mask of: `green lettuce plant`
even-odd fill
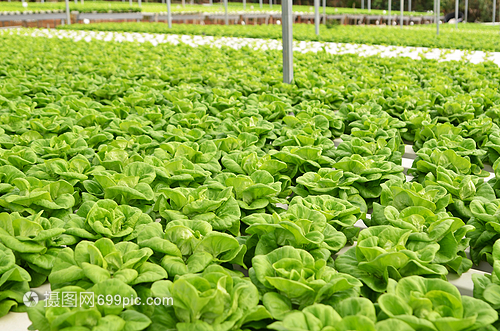
[[[8,314],[10,310],[16,309],[18,305],[23,303],[23,295],[30,290],[29,282],[32,280],[28,272],[16,264],[16,258],[13,251],[0,243],[0,318]]]
[[[122,283],[134,286],[139,284],[150,283],[167,278],[167,273],[161,266],[147,261],[154,252],[148,248],[140,248],[137,244],[130,242],[122,242],[115,244],[108,238],[102,238],[94,242],[86,241],[82,241],[77,244],[74,250],[68,247],[61,250],[54,261],[54,265],[49,277],[52,289],[61,288],[67,286],[76,286],[88,289],[95,285],[102,284],[109,280],[118,280]]]
[[[77,240],[73,236],[66,234],[63,225],[64,222],[56,218],[48,219],[41,217],[41,213],[27,217],[22,216],[18,213],[0,213],[0,243],[2,243],[14,253],[16,257],[16,264],[23,267],[31,275],[30,280],[30,285],[34,287],[39,286],[45,282],[52,269],[57,255],[64,246],[75,244]]]
[[[241,244],[236,238],[228,234],[212,231],[212,227],[208,222],[201,220],[195,220],[181,219],[169,222],[163,231],[161,224],[157,223],[149,224],[142,229],[137,239],[139,246],[151,249],[155,253],[150,259],[163,267],[168,273],[172,277],[189,273],[196,273],[201,272],[212,264],[219,264],[228,263],[237,264],[246,268],[243,259],[247,249],[245,245]]]
[[[448,272],[445,266],[435,263],[437,253],[440,249],[440,245],[432,241],[423,242],[418,239],[419,233],[412,235],[412,230],[397,228],[389,225],[371,226],[359,233],[357,245],[335,259],[335,268],[340,272],[352,275],[363,282],[365,286],[363,289],[365,296],[374,298],[378,295],[386,291],[389,284],[389,279],[399,280],[405,277],[413,275],[419,275],[436,278],[445,278]],[[412,236],[417,238],[413,240]]]
[[[313,210],[305,206],[296,204],[289,207],[287,211],[280,214],[275,213],[271,215],[263,213],[249,215],[243,218],[241,221],[249,226],[245,230],[246,234],[253,235],[258,238],[255,250],[255,255],[266,255],[278,247],[287,246],[304,249],[316,257],[322,257],[326,259],[333,253],[339,251],[346,243],[346,236],[328,223],[326,218],[321,212]]]
[[[362,212],[359,207],[345,200],[332,197],[328,195],[310,195],[304,198],[299,196],[293,197],[289,204],[289,208],[295,205],[301,205],[313,210],[318,211],[326,217],[326,221],[337,230],[343,232],[349,242],[359,233],[359,228],[354,225],[359,220],[365,219],[366,214]]]
[[[282,300],[289,300],[293,306],[301,309],[315,303],[335,304],[348,297],[358,296],[362,283],[354,277],[337,271],[331,267],[326,265],[326,261],[322,259],[315,260],[311,254],[304,250],[294,248],[290,246],[283,246],[265,255],[256,255],[252,260],[252,267],[249,271],[249,275],[252,281],[262,293],[277,292]]]
[[[126,331],[141,331],[146,329],[151,323],[150,318],[144,314],[132,308],[132,304],[125,304],[121,301],[124,298],[138,298],[137,292],[130,286],[118,279],[108,279],[88,289],[76,286],[67,286],[57,289],[53,289],[51,299],[55,299],[55,295],[59,301],[59,307],[45,307],[45,302],[41,301],[33,308],[28,309],[28,314],[32,323],[28,330],[37,330],[41,331],[56,330],[56,331],[72,329],[86,331],[103,331],[107,330]],[[75,295],[74,307],[61,307],[62,297],[68,293]],[[121,298],[120,302],[112,300],[107,301],[103,298]],[[83,297],[88,299],[80,299]]]
[[[233,197],[232,188],[228,187],[221,190],[214,189],[204,185],[195,189],[191,188],[165,188],[160,190],[154,208],[167,223],[174,220],[186,219],[205,221],[209,223],[214,229],[222,232],[227,231],[235,235],[239,234],[241,211],[237,200]]]
[[[416,276],[412,276],[400,280],[396,285],[395,281],[388,289],[388,293],[380,295],[378,302],[381,312],[380,316],[385,316],[403,321],[416,330],[494,330],[493,324],[498,318],[497,312],[485,302],[468,296],[461,296],[457,288],[453,285],[443,280],[437,279],[428,279]]]
[[[118,205],[115,201],[107,199],[102,199],[95,202],[91,201],[84,202],[76,213],[67,217],[65,225],[66,233],[82,239],[95,240],[104,237],[110,238],[115,242],[122,240],[129,241],[136,238],[141,228],[147,224],[153,222],[150,216],[144,213],[138,208],[127,205]]]
[[[153,323],[150,330],[176,329],[181,331],[196,330],[219,330],[224,331],[245,329],[245,325],[254,325],[272,317],[265,307],[259,304],[259,293],[255,285],[246,278],[242,278],[241,275],[218,266],[212,266],[199,274],[187,274],[179,277],[172,281],[159,281],[152,284],[152,294],[157,297],[169,297],[173,299],[173,305],[156,306],[151,318]],[[261,327],[266,324],[260,324]]]

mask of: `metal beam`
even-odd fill
[[[388,0],[388,16],[389,14],[388,25],[390,26],[392,25],[392,21],[391,10],[392,5],[391,0]]]
[[[228,22],[228,0],[224,0],[225,16],[225,25],[226,25],[230,24]]]
[[[438,36],[439,34],[440,16],[440,0],[435,0],[436,2],[436,32]]]
[[[171,0],[166,0],[167,2],[167,16],[168,28],[172,28],[172,21],[171,4]]]
[[[320,17],[319,12],[319,4],[320,0],[314,0],[315,16],[314,15],[315,27],[315,34],[319,36],[319,21]]]
[[[293,0],[282,0],[282,31],[283,53],[283,82],[289,84],[292,82],[293,78],[293,15],[292,10]]]
[[[493,0],[493,6],[492,21],[494,24],[496,21],[496,0]]]
[[[71,24],[70,10],[69,7],[69,0],[65,0],[66,12],[66,20],[67,20],[66,24],[69,25]]]
[[[400,0],[400,28],[401,30],[403,27],[403,16],[404,4],[404,0]]]

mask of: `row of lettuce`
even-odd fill
[[[69,1],[70,10],[75,10],[81,12],[141,12],[149,13],[166,12],[167,8],[166,3],[156,2],[142,2],[139,6],[138,2],[97,1],[75,2]],[[32,2],[27,2],[28,6],[24,7],[22,1],[16,1],[2,4],[1,12],[24,12],[29,11],[36,12],[52,10],[65,10],[65,1],[40,3]],[[172,3],[171,10],[176,13],[184,13],[188,14],[197,13],[224,12],[224,7],[222,3],[217,3],[212,5],[192,4],[179,3]],[[228,2],[228,11],[241,13],[248,12],[271,12],[276,14],[281,11],[281,4],[271,6],[267,3],[260,7],[258,2],[249,2],[244,9],[242,2]],[[384,15],[387,13],[383,10],[362,10],[354,8],[326,7],[325,10],[328,15],[334,14],[335,15],[355,14],[360,15]],[[312,6],[298,5],[294,5],[292,10],[296,13],[305,13],[310,14],[315,12]],[[421,12],[409,12],[405,11],[404,15],[417,17],[424,16],[429,16],[429,13]]]
[[[493,26],[489,26],[477,24],[465,24],[456,29],[454,24],[450,26],[443,24],[440,30],[440,35],[436,35],[435,27],[427,25],[408,27],[403,29],[373,25],[336,25],[332,27],[321,24],[319,36],[315,33],[314,26],[307,24],[294,24],[293,29],[293,39],[300,41],[316,41],[353,44],[386,45],[470,50],[496,52],[500,51],[498,30]],[[192,35],[206,35],[218,37],[230,37],[276,39],[281,39],[282,35],[281,27],[277,25],[216,25],[174,24],[170,29],[166,23],[141,23],[132,22],[128,23],[108,23],[74,24],[70,26],[58,26],[58,29],[102,31],[112,31]]]
[[[494,330],[498,317],[500,242],[499,169],[498,68],[489,62],[481,65],[311,54],[297,56],[296,81],[291,85],[281,84],[279,53],[199,47],[81,42],[4,35],[1,40],[13,52],[0,55],[5,67],[0,73],[0,313],[26,310],[22,296],[30,289],[50,281],[52,297],[27,310],[35,330],[326,330]],[[494,266],[493,274],[475,276],[474,298],[462,296],[446,279],[448,273],[462,274],[483,259]],[[107,297],[173,298],[173,305],[124,305],[113,300],[96,301]],[[78,302],[75,307],[48,304],[66,293],[94,293],[96,302]],[[405,141],[413,144],[417,157],[408,173],[414,179],[408,183],[401,164]],[[496,177],[488,181],[484,164],[492,165]],[[354,224],[361,219],[369,227],[361,231]],[[355,246],[336,257],[337,251],[355,242]],[[470,247],[472,262],[464,251]],[[343,138],[337,147],[332,140]]]

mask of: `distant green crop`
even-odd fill
[[[474,24],[461,25],[457,32],[451,27],[443,27],[438,37],[434,26],[406,27],[402,30],[397,27],[366,25],[362,26],[339,25],[329,30],[321,24],[319,36],[315,35],[314,26],[309,24],[294,24],[293,29],[293,36],[295,40],[305,40],[355,44],[384,45],[439,48],[487,51],[500,51],[499,41],[500,37],[497,30],[492,27],[485,27]],[[280,25],[260,25],[256,26],[250,25],[232,25],[228,26],[218,25],[189,25],[175,24],[169,29],[165,23],[96,23],[87,25],[81,24],[74,24],[70,26],[61,26],[57,28],[66,29],[139,32],[169,34],[206,35],[221,37],[236,37],[274,39],[281,39],[282,32]],[[437,113],[442,111],[436,108]]]

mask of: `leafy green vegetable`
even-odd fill
[[[377,298],[377,295],[386,291],[389,284],[389,279],[399,280],[412,275],[419,275],[437,278],[444,278],[448,272],[445,267],[434,262],[440,249],[439,244],[430,240],[426,242],[419,241],[420,233],[412,234],[412,230],[398,228],[387,225],[373,226],[360,232],[357,245],[338,257],[335,262],[335,266],[338,271],[349,274],[359,279],[367,286],[363,288],[366,296]]]
[[[332,268],[326,265],[326,261],[322,259],[315,260],[313,256],[306,251],[288,246],[284,246],[264,255],[256,255],[252,260],[253,267],[248,271],[252,281],[263,293],[275,292],[290,300],[292,305],[301,309],[314,303],[334,304],[348,297],[357,296],[362,283],[350,275],[339,273]]]
[[[174,306],[165,305],[156,307],[155,311],[151,318],[153,322],[152,330],[163,330],[167,329],[188,330],[237,330],[249,323],[253,323],[272,318],[269,313],[259,302],[259,293],[256,287],[246,278],[242,278],[238,275],[219,266],[211,266],[200,274],[189,274],[178,277],[173,281],[160,281],[153,283],[152,292],[155,297],[172,297]]]
[[[489,326],[499,318],[496,311],[483,301],[466,296],[461,296],[457,288],[443,280],[437,279],[427,279],[416,276],[412,276],[403,279],[389,288],[388,293],[381,295],[378,300],[379,307],[386,316],[404,321],[417,330],[477,330]]]

